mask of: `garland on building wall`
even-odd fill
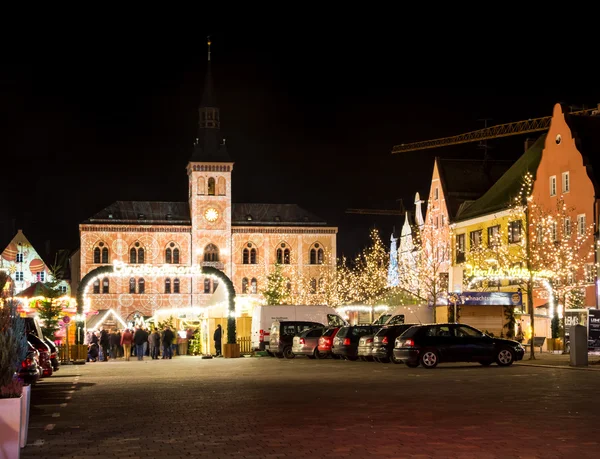
[[[227,275],[217,268],[211,267],[203,267],[202,270],[203,274],[210,275],[217,277],[221,280],[227,289],[228,303],[227,332],[227,344],[236,344],[236,330],[235,307],[235,290],[232,282]]]
[[[90,271],[82,278],[78,288],[76,299],[77,301],[77,313],[82,315],[84,306],[84,293],[89,283],[93,281],[96,277],[100,277],[104,275],[111,274],[114,272],[114,267],[111,265],[107,265],[105,266],[101,266]]]

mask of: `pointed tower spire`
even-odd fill
[[[229,162],[231,161],[221,137],[220,130],[220,111],[217,105],[213,83],[211,69],[211,46],[212,42],[209,35],[207,38],[207,67],[203,93],[199,110],[199,129],[193,153],[189,161],[198,162]]]

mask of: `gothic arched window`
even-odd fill
[[[309,255],[310,260],[310,264],[323,264],[324,262],[324,251],[322,247],[321,247],[319,243],[315,243],[310,250]]]
[[[100,292],[100,282],[99,280],[95,280],[93,284],[93,293],[95,294],[99,294]]]
[[[242,294],[247,294],[248,292],[248,280],[247,278],[243,278],[242,281]]]
[[[102,293],[104,294],[108,294],[109,292],[109,279],[105,277],[102,282]]]
[[[205,247],[204,252],[204,261],[207,262],[214,262],[219,261],[219,249],[213,244],[209,244]]]
[[[136,292],[136,282],[134,278],[130,278],[129,283],[129,293],[131,294],[135,294]]]
[[[208,195],[215,195],[215,179],[212,177],[211,176],[208,180]]]
[[[138,281],[138,293],[141,294],[145,293],[145,282],[143,278],[140,278]]]
[[[252,294],[256,294],[257,292],[257,280],[256,278],[252,278],[251,281],[251,292]]]
[[[98,264],[100,263],[101,257],[101,252],[100,247],[95,247],[93,253],[93,263]]]
[[[171,280],[170,278],[166,278],[165,281],[165,286],[164,291],[166,294],[170,294],[171,292]]]
[[[173,281],[173,293],[178,294],[180,293],[180,282],[178,278],[175,278]]]
[[[220,177],[218,178],[217,187],[217,194],[221,196],[224,196],[226,193],[226,181],[224,177]]]

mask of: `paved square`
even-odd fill
[[[254,358],[202,360],[196,357],[177,357],[172,360],[113,361],[61,367],[60,371],[33,389],[28,446],[22,450],[22,458],[176,458],[180,457],[233,458],[409,458],[413,457],[490,458],[599,458],[600,442],[596,431],[600,423],[599,372],[514,365],[508,368],[473,365],[440,365],[436,370],[410,369],[402,365],[326,360]]]

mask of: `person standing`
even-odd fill
[[[150,355],[152,359],[158,359],[159,350],[160,342],[160,334],[159,334],[157,329],[155,327],[152,332],[148,338],[148,342],[150,347]]]
[[[174,339],[174,333],[171,331],[169,326],[166,326],[163,335],[163,354],[162,359],[172,359],[172,350],[171,345]]]
[[[136,354],[139,361],[143,360],[144,354],[144,349],[145,345],[147,346],[148,337],[148,333],[142,328],[138,327],[135,332],[133,337],[133,341],[136,347]]]
[[[213,336],[215,344],[216,352],[216,356],[221,356],[221,351],[222,331],[221,324],[218,324]]]
[[[131,348],[133,340],[133,334],[129,329],[125,329],[121,336],[121,346],[123,346],[125,360],[128,361],[130,360],[131,352]]]
[[[110,338],[108,332],[103,327],[100,333],[100,345],[102,349],[103,358],[102,362],[103,360],[105,362],[109,360],[110,344]]]

